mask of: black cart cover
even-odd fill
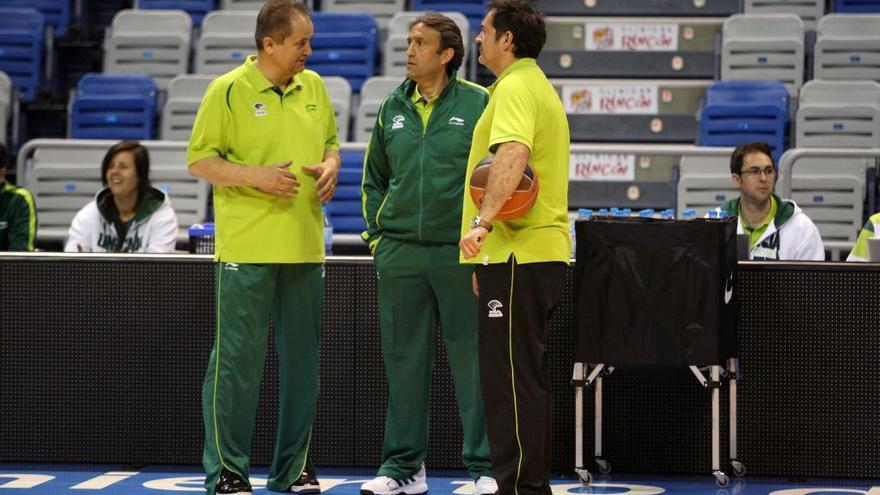
[[[725,359],[737,356],[737,299],[734,293],[736,270],[736,218],[720,219],[699,219],[686,221],[602,217],[576,223],[576,302],[576,362],[645,365],[700,365],[723,364]]]

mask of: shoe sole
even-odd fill
[[[416,484],[417,485],[387,492],[375,492],[367,490],[360,490],[360,495],[422,495],[427,494],[429,490],[426,483]]]
[[[309,495],[307,494],[320,494],[321,492],[320,487],[304,487],[300,489],[295,489],[297,488],[293,487],[289,490],[293,493]]]

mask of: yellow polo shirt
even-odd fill
[[[317,73],[307,70],[295,75],[285,89],[276,89],[254,64],[255,57],[251,56],[239,67],[215,79],[208,88],[198,111],[187,153],[189,165],[205,158],[218,156],[237,164],[252,167],[267,167],[291,160],[290,169],[301,184],[298,195],[291,199],[281,199],[253,187],[239,186],[213,186],[216,225],[215,259],[219,261],[245,263],[302,263],[323,262],[324,256],[322,212],[315,186],[316,179],[304,173],[302,167],[320,163],[326,151],[339,148],[333,108],[325,86]]]
[[[740,202],[739,212],[741,225],[742,224],[744,233],[749,236],[749,244],[750,248],[754,247],[776,216],[778,208],[775,198],[771,194],[770,198],[771,206],[767,215],[759,226],[753,229],[750,226],[742,211],[742,203]]]
[[[530,148],[529,162],[535,170],[538,178],[539,190],[535,204],[522,218],[509,221],[493,221],[494,230],[487,237],[478,255],[470,260],[460,259],[465,263],[506,263],[512,253],[519,264],[556,261],[568,263],[571,255],[571,240],[567,214],[570,149],[569,128],[564,108],[557,93],[533,58],[524,58],[516,61],[503,71],[489,90],[490,100],[475,128],[468,161],[467,184],[477,163],[503,143],[515,141]],[[469,231],[471,219],[479,213],[466,190],[464,197],[462,221],[462,235]]]
[[[428,102],[421,94],[416,84],[413,91],[411,99],[420,116],[422,124],[423,134],[426,130],[428,121],[432,112],[436,105],[436,103],[439,99],[439,95]]]

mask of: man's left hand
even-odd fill
[[[317,179],[315,186],[317,191],[318,198],[324,203],[329,202],[335,193],[340,165],[335,159],[330,158],[317,165],[311,167],[305,166],[302,167],[303,172]]]
[[[484,228],[479,226],[473,228],[464,235],[460,240],[459,245],[465,259],[469,259],[474,257],[479,253],[488,233],[488,231]]]

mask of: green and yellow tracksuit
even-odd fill
[[[7,182],[0,182],[0,251],[33,251],[37,227],[37,216],[33,197],[30,192],[23,188],[15,186]]]
[[[271,167],[287,161],[300,183],[298,195],[285,200],[248,186],[214,186],[217,328],[203,387],[203,413],[205,432],[203,463],[206,473],[205,489],[212,493],[222,468],[248,478],[251,440],[266,349],[270,314],[274,324],[279,362],[279,408],[276,447],[267,486],[270,490],[285,491],[298,479],[307,463],[318,392],[318,347],[321,325],[324,250],[322,212],[313,177],[303,172],[302,167],[319,164],[327,151],[338,149],[334,112],[325,86],[319,75],[309,69],[294,75],[286,87],[276,87],[260,72],[252,55],[239,67],[212,81],[203,98],[188,147],[188,164],[216,156],[245,167]]]
[[[438,97],[428,103],[421,95],[414,81],[407,79],[384,100],[365,157],[363,187],[364,216],[368,227],[362,236],[374,254],[377,272],[382,351],[389,388],[386,423],[380,475],[398,479],[415,474],[426,456],[428,444],[428,413],[434,349],[434,338],[438,322],[442,328],[464,431],[462,461],[472,477],[491,476],[489,452],[479,382],[476,301],[471,285],[472,268],[458,264],[461,203],[472,133],[489,97],[483,87],[452,77]]]

